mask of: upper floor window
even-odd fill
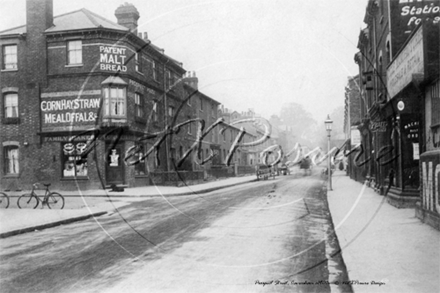
[[[126,118],[126,88],[119,86],[104,87],[104,116],[116,118]]]
[[[18,175],[19,173],[19,149],[18,145],[14,145],[10,144],[12,145],[5,145],[3,146],[4,168],[4,173],[7,175]]]
[[[144,113],[143,112],[143,100],[141,95],[137,93],[135,93],[135,113],[136,117],[143,118]]]
[[[152,65],[153,73],[153,79],[157,81],[159,78],[159,67],[156,61],[153,61]]]
[[[168,70],[166,70],[166,87],[168,90],[171,86],[172,88],[171,72]]]
[[[138,52],[136,52],[135,55],[135,67],[136,71],[140,72],[141,74],[142,70],[142,64],[141,60],[142,58],[140,53]]]
[[[174,113],[174,107],[170,106],[168,108],[168,115],[171,117],[173,117]]]
[[[10,70],[13,69],[17,69],[17,45],[5,45],[4,47],[3,45],[2,59],[3,65],[2,69]]]
[[[68,65],[73,65],[82,64],[82,41],[80,40],[75,40],[73,41],[68,41],[67,49],[68,57]]]
[[[17,118],[19,117],[18,110],[18,94],[16,93],[8,93],[4,95],[4,117],[7,118]]]
[[[153,121],[156,122],[158,121],[158,110],[157,112],[158,103],[157,101],[153,101],[152,117]]]

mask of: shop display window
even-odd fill
[[[87,157],[82,156],[83,152],[85,151],[87,146],[86,142],[70,142],[62,144],[62,163],[63,171],[62,178],[83,177],[88,177],[88,166]]]

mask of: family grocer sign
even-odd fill
[[[100,58],[100,69],[102,70],[116,72],[127,72],[126,60],[127,62],[127,57],[126,53],[127,49],[123,47],[107,46],[99,46]]]

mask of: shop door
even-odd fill
[[[116,184],[124,184],[124,167],[122,158],[123,150],[123,146],[119,144],[112,148],[110,148],[110,144],[106,144],[106,152],[107,156],[106,163],[106,181],[107,185]]]

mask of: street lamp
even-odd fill
[[[328,180],[328,190],[332,190],[331,173],[330,148],[330,141],[332,126],[333,121],[330,119],[329,114],[327,118],[325,121],[324,121],[327,133],[328,133],[328,156],[327,160],[328,164],[327,170]]]

